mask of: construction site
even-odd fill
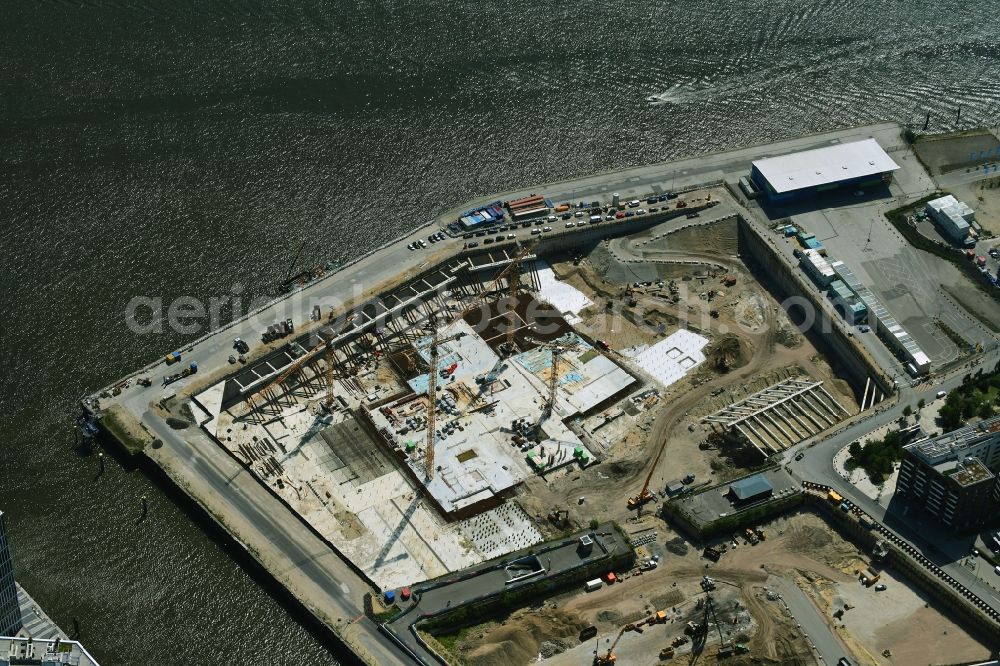
[[[535,242],[473,253],[450,260],[336,318],[317,307],[309,332],[271,345],[273,351],[192,395],[198,424],[381,589],[394,589],[455,571],[525,547],[594,517],[624,520],[683,478],[700,485],[729,478],[858,411],[858,392],[793,325],[775,299],[740,259],[736,219],[724,213],[693,224],[674,219],[640,234],[537,255]],[[688,196],[714,202],[724,212],[730,195],[719,187]]]
[[[821,663],[813,646],[820,643],[819,626],[860,664],[958,663],[987,658],[989,649],[951,620],[926,603],[926,599],[889,568],[880,570],[887,589],[878,592],[858,575],[872,566],[871,556],[860,551],[813,513],[797,513],[760,526],[753,541],[736,535],[715,545],[722,555],[714,562],[679,539],[670,537],[639,547],[642,558],[656,558],[658,567],[642,567],[590,592],[580,589],[551,598],[541,607],[522,609],[452,634],[433,638],[453,663],[493,665],[539,663],[560,666],[613,663],[651,665],[667,662],[709,663],[725,656],[730,664],[756,663],[805,665]]]
[[[542,534],[517,503],[507,501],[524,481],[562,469],[585,470],[599,457],[569,424],[640,389],[643,383],[573,330],[565,318],[584,305],[580,295],[553,280],[550,269],[525,246],[515,251],[499,251],[449,263],[360,308],[349,320],[323,326],[193,396],[200,425],[381,588],[392,589],[458,570],[540,541]]]

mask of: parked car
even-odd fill
[[[552,230],[552,228],[548,226],[547,226],[543,228],[543,232],[551,232]]]

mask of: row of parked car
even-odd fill
[[[425,248],[428,246],[428,242],[432,244],[446,239],[446,234],[442,230],[429,235],[426,241],[421,239],[421,240],[414,241],[407,245],[408,250],[415,250]]]
[[[597,201],[589,205],[582,201],[575,211],[564,210],[571,204],[564,204],[556,208],[557,214],[551,214],[544,218],[498,225],[489,229],[463,233],[461,237],[467,241],[466,247],[471,248],[516,239],[516,233],[499,233],[531,228],[531,235],[538,235],[553,231],[551,225],[561,220],[566,221],[565,228],[572,228],[590,223],[595,224],[606,220],[610,221],[659,212],[659,207],[651,206],[648,210],[641,208],[643,200],[635,199],[624,204],[625,209],[618,209],[609,205],[601,206]],[[407,247],[412,250],[426,248],[429,242],[434,243],[445,239],[445,232],[440,231],[429,236],[427,241],[421,240],[415,241]],[[671,192],[660,195],[649,196],[645,200],[648,205],[677,198],[678,194]],[[458,230],[457,226],[451,224],[449,228],[454,232]],[[699,213],[691,212],[687,217],[696,217]]]

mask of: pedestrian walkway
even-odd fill
[[[30,638],[49,639],[60,639],[67,640],[68,636],[51,620],[29,594],[17,583],[18,600],[21,611],[23,627],[19,634]]]

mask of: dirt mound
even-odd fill
[[[779,344],[789,349],[794,349],[800,347],[803,342],[803,336],[793,328],[791,326],[779,325],[775,332],[775,341]]]
[[[730,333],[719,336],[706,347],[705,354],[711,366],[718,371],[724,373],[744,366],[749,362],[751,355],[748,343],[734,334]]]
[[[663,594],[651,597],[650,602],[656,609],[663,609],[673,607],[678,605],[685,600],[685,595],[680,589],[674,588]]]
[[[561,610],[547,611],[536,611],[529,609],[522,609],[514,613],[501,625],[479,639],[455,646],[459,652],[465,653],[467,663],[486,666],[510,666],[514,664],[527,664],[535,661],[540,652],[552,656],[578,644],[578,634],[587,625],[575,615]]]
[[[668,551],[676,555],[681,556],[687,555],[689,548],[687,543],[683,537],[677,537],[667,542],[666,541],[665,546]]]
[[[607,609],[597,612],[597,620],[603,622],[619,623],[623,617],[621,613],[615,610]]]
[[[825,529],[821,527],[810,525],[804,525],[796,527],[789,531],[787,539],[787,544],[789,549],[797,552],[807,552],[826,547],[830,545],[833,541],[833,536]]]

